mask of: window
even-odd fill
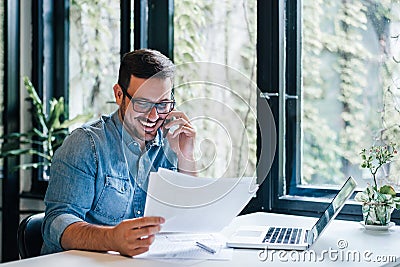
[[[399,124],[400,118],[398,81],[400,66],[398,62],[399,47],[398,38],[400,29],[397,17],[398,3],[375,1],[316,1],[306,0],[300,1],[285,0],[279,6],[280,39],[274,41],[285,43],[280,64],[284,79],[280,86],[278,116],[281,121],[279,142],[280,150],[279,159],[274,167],[280,178],[278,182],[272,181],[273,189],[271,196],[273,210],[294,213],[299,212],[312,214],[311,210],[320,210],[325,205],[320,197],[331,197],[350,174],[356,178],[360,188],[365,187],[366,183],[371,181],[368,171],[360,168],[361,158],[359,154],[362,148],[367,148],[373,144],[396,142],[399,138]],[[379,178],[389,181],[398,188],[399,160],[392,163]],[[344,213],[353,216],[360,213],[358,205],[350,205],[344,209]]]
[[[345,177],[352,175],[356,178],[359,186],[364,187],[370,179],[369,171],[360,169],[361,158],[359,154],[362,148],[368,148],[373,144],[395,142],[399,141],[398,123],[400,114],[397,110],[399,93],[397,80],[400,65],[396,62],[398,47],[397,37],[400,31],[399,25],[396,20],[398,4],[389,2],[375,1],[339,2],[313,1],[303,1],[302,9],[301,78],[302,76],[301,104],[297,106],[302,108],[301,114],[302,164],[302,175],[301,184],[326,184],[330,185],[341,184]],[[381,173],[381,179],[390,180],[394,185],[398,185],[399,162],[393,162],[386,173]]]
[[[114,104],[113,87],[117,80],[118,71],[120,60],[120,5],[119,1],[108,0],[94,1],[75,0],[70,2],[70,35],[69,58],[69,116],[72,118],[79,114],[88,113],[93,113],[95,117],[112,112],[118,107]]]
[[[175,94],[178,104],[178,108],[186,112],[197,130],[197,157],[200,161],[199,168],[201,176],[214,177],[238,177],[243,175],[250,176],[255,175],[256,159],[256,96],[257,92],[255,84],[256,78],[256,0],[244,1],[200,1],[174,0],[174,60],[177,67],[177,76],[175,82]],[[218,82],[212,84],[207,82],[214,81],[222,77],[227,77],[225,85]],[[204,82],[196,83],[199,79]]]

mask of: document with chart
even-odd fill
[[[164,233],[156,235],[155,241],[150,247],[148,252],[134,257],[137,258],[168,259],[197,260],[228,260],[232,259],[233,253],[233,249],[226,247],[226,240],[222,235],[215,233],[189,233]],[[197,245],[201,243],[201,246]]]
[[[162,226],[161,232],[215,233],[220,231],[231,222],[234,217],[237,216],[255,194],[258,188],[255,182],[256,177],[226,178],[210,178],[196,177],[160,168],[158,172],[151,173],[149,179],[145,209],[144,216],[162,216],[167,220]]]

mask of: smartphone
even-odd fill
[[[167,129],[164,126],[163,133],[163,138],[167,137],[168,132],[174,133],[177,128],[178,130],[179,126],[177,125],[173,126],[171,128]],[[175,120],[175,117],[171,117],[173,118],[166,119],[163,124],[164,125],[169,123],[174,120]]]
[[[166,129],[164,126],[163,129],[163,138],[166,138],[167,135],[170,130],[173,130],[171,129]],[[171,118],[165,120],[163,124],[163,125],[167,124],[175,119],[173,118],[175,117],[171,117]]]

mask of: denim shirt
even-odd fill
[[[50,179],[45,198],[46,213],[42,229],[44,244],[42,248],[42,254],[58,252],[63,250],[60,243],[61,237],[66,227],[73,223],[81,221],[99,225],[115,225],[126,219],[139,217],[143,216],[148,180],[150,171],[156,171],[161,167],[177,171],[177,157],[170,147],[167,140],[162,138],[160,128],[154,140],[146,144],[146,149],[141,151],[140,146],[125,130],[118,116],[118,111],[108,116],[102,116],[99,120],[74,130],[65,140],[63,144],[55,153],[50,170]]]

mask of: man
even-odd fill
[[[147,181],[150,171],[155,171],[160,167],[176,170],[195,175],[194,147],[195,131],[185,114],[173,108],[175,103],[172,92],[174,65],[167,57],[154,50],[144,49],[125,54],[120,65],[118,83],[113,87],[115,99],[119,107],[117,111],[108,116],[103,116],[97,121],[74,130],[55,153],[52,163],[49,184],[45,199],[46,213],[43,228],[44,244],[42,250],[43,254],[72,249],[103,251],[117,251],[124,255],[133,256],[147,251],[154,240],[154,235],[159,232],[164,219],[160,217],[142,217],[146,196]]]

